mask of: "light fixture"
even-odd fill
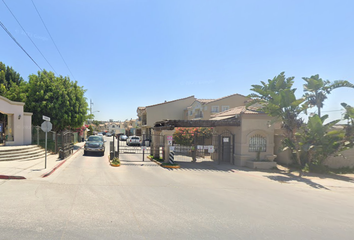
[[[19,114],[18,119],[21,119],[21,114]]]

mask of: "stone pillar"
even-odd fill
[[[154,158],[159,158],[159,153],[160,141],[160,137],[161,131],[158,131],[154,130],[153,138],[152,140],[152,144],[151,148],[152,152],[151,154],[152,154]]]
[[[164,149],[163,154],[164,152],[163,158],[165,163],[169,163],[170,146],[173,146],[168,144],[167,136],[173,136],[174,130],[164,130],[163,133],[164,141],[165,143],[163,149]]]

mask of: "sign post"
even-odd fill
[[[46,120],[41,124],[41,128],[45,133],[45,168],[46,170],[47,160],[47,132],[51,131],[52,127],[52,124],[50,122],[50,118],[43,115],[43,120]]]

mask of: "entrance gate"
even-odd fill
[[[117,144],[116,148],[119,155],[120,160],[125,160],[129,158],[130,159],[133,157],[129,155],[139,155],[139,158],[135,157],[133,158],[136,159],[141,159],[141,161],[145,161],[147,156],[151,154],[151,148],[152,140],[151,135],[143,135],[139,136],[131,136],[139,139],[132,139],[132,141],[129,141],[129,136],[127,140],[122,140],[121,141],[120,136],[117,136],[115,144]]]

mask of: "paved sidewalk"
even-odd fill
[[[23,159],[24,160],[4,161],[0,161],[0,179],[31,179],[40,178],[48,176],[68,160],[72,156],[70,156],[63,160],[59,159],[59,154],[47,154],[47,158],[46,169],[45,166],[45,157],[38,159],[33,160],[29,160]],[[84,146],[84,142],[74,144],[74,148],[73,155],[78,151]]]
[[[308,186],[315,189],[332,190],[339,190],[354,193],[354,174],[325,174],[305,173],[303,177],[299,178],[298,176],[298,172],[289,172],[289,170],[282,166],[278,165],[276,170],[257,170],[244,167],[238,167],[232,164],[224,163],[219,164],[209,158],[198,158],[196,162],[191,162],[191,158],[175,158],[176,161],[181,167],[179,171],[187,170],[192,171],[210,171],[231,172],[235,174],[241,174],[256,178],[261,178],[267,181],[274,181],[283,184],[289,184],[301,186]]]

